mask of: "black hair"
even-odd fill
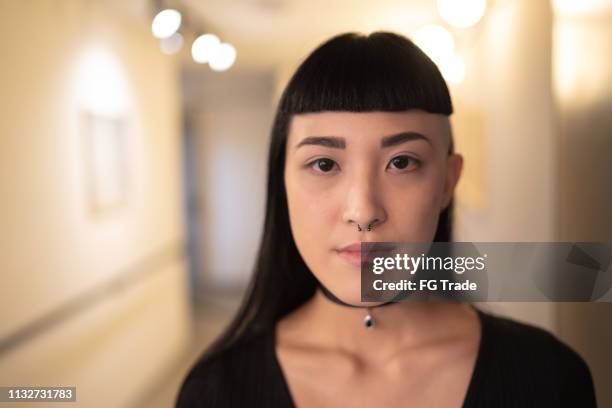
[[[331,38],[316,49],[303,61],[288,83],[280,99],[272,128],[268,159],[267,192],[263,233],[251,281],[244,299],[233,321],[208,349],[202,358],[209,357],[252,335],[274,326],[278,320],[304,303],[315,293],[318,283],[299,253],[291,233],[284,179],[285,153],[289,124],[293,115],[312,112],[329,111],[365,112],[370,111],[402,111],[417,109],[449,116],[453,110],[448,88],[438,68],[413,42],[403,36],[388,32],[376,32],[369,35],[347,33]],[[441,213],[434,241],[451,242],[453,200]],[[452,136],[448,154],[453,152]]]

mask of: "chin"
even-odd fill
[[[332,292],[335,296],[344,302],[353,305],[361,305],[361,283],[360,278],[355,279],[354,278],[345,280],[335,279],[329,283],[323,282],[323,283],[328,290]]]

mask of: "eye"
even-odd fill
[[[392,166],[395,170],[404,170],[411,166],[415,166],[418,168],[421,164],[420,160],[414,158],[407,155],[401,155],[393,158],[389,163],[388,168]]]
[[[331,172],[336,164],[333,160],[325,158],[320,158],[322,159],[317,159],[309,163],[307,166],[312,169],[316,172],[321,173],[327,173]]]

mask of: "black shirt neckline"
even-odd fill
[[[487,322],[487,316],[484,312],[472,305],[469,305],[476,311],[480,325],[480,336],[476,360],[473,367],[468,386],[463,402],[462,407],[474,406],[476,395],[476,387],[480,373],[483,369],[483,365],[485,360],[485,355],[487,351],[489,330]],[[282,388],[286,398],[290,403],[293,408],[297,407],[290,390],[283,370],[277,355],[276,346],[276,326],[273,326],[269,337],[268,345],[269,351],[273,361],[273,368],[276,372],[279,379],[282,384]]]

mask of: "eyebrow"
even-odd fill
[[[346,148],[345,138],[333,136],[311,136],[303,139],[296,147],[296,149],[305,145],[317,145],[331,148],[342,149]],[[381,141],[381,148],[391,147],[405,142],[417,140],[423,140],[432,145],[431,140],[421,133],[411,131],[409,132],[403,132],[396,134],[383,137]]]

